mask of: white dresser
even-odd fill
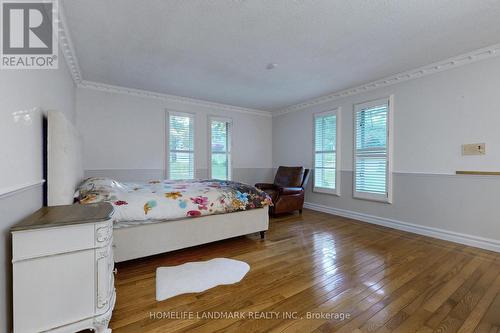
[[[114,276],[114,267],[112,245],[113,227],[111,217],[114,209],[107,203],[97,204],[44,207],[12,228],[13,297],[14,333],[35,332],[75,332],[89,328],[101,332],[107,331],[115,301]]]

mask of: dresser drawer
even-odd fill
[[[13,266],[13,291],[14,333],[40,332],[81,320],[93,316],[95,312],[94,307],[95,301],[93,296],[95,271],[92,269],[95,258],[95,250],[91,249],[82,251],[50,256],[15,262]]]
[[[21,260],[34,258],[94,248],[96,243],[95,228],[95,224],[81,224],[79,225],[74,225],[61,228],[57,227],[53,228],[45,228],[14,232],[13,234],[13,262]]]

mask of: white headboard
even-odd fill
[[[48,111],[47,116],[47,176],[48,206],[71,204],[73,203],[73,195],[77,186],[83,179],[82,151],[80,134],[71,122],[67,120],[63,113],[56,111]]]

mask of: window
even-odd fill
[[[338,110],[317,114],[314,117],[314,182],[313,191],[318,192],[334,194],[338,194],[337,168],[338,162],[337,145],[338,147],[337,130],[337,125],[339,114]]]
[[[168,170],[168,179],[194,179],[194,116],[190,114],[180,113],[168,113],[169,145]]]
[[[225,180],[231,180],[231,131],[232,123],[230,119],[216,118],[209,118],[210,134],[210,159],[209,163],[210,167],[210,178]]]
[[[387,202],[391,202],[391,162],[390,149],[391,139],[389,130],[391,113],[390,106],[390,98],[386,98],[370,102],[355,105],[355,132],[354,136],[355,140],[354,149],[354,197],[364,199],[368,199]]]

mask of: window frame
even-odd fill
[[[233,140],[232,136],[233,132],[233,121],[231,118],[218,116],[214,116],[210,115],[212,116],[208,116],[207,126],[208,140],[207,139],[208,145],[208,177],[213,180],[212,171],[212,121],[216,121],[225,122],[229,124],[229,129],[227,147],[228,148],[225,153],[227,157],[228,163],[228,171],[227,169],[228,177],[228,181],[232,180],[233,176],[233,148],[232,146]]]
[[[388,96],[355,104],[353,105],[353,159],[352,186],[353,198],[358,199],[392,204],[393,199],[392,192],[393,194],[393,174],[392,170],[393,164],[393,118],[394,108],[393,95]],[[356,191],[356,177],[357,169],[356,171],[357,149],[357,131],[356,120],[358,112],[368,108],[371,108],[382,104],[388,104],[387,111],[386,152],[386,194],[384,195],[374,193],[362,192]]]
[[[170,157],[171,153],[170,146],[170,116],[176,116],[187,117],[191,118],[192,123],[193,137],[193,147],[192,151],[179,151],[182,152],[188,152],[193,154],[193,178],[190,179],[196,179],[196,113],[173,111],[175,110],[166,110],[165,113],[164,125],[165,131],[164,140],[165,146],[164,177],[166,179],[171,180],[170,175]]]
[[[313,179],[312,192],[340,196],[341,173],[340,162],[341,161],[340,157],[341,125],[341,110],[340,106],[335,108],[327,111],[318,112],[313,114],[313,121],[312,125],[313,129],[313,137],[312,141],[313,145],[312,152],[313,150]],[[316,172],[316,119],[319,117],[329,116],[328,115],[336,115],[336,127],[335,162],[335,188],[315,187]]]

